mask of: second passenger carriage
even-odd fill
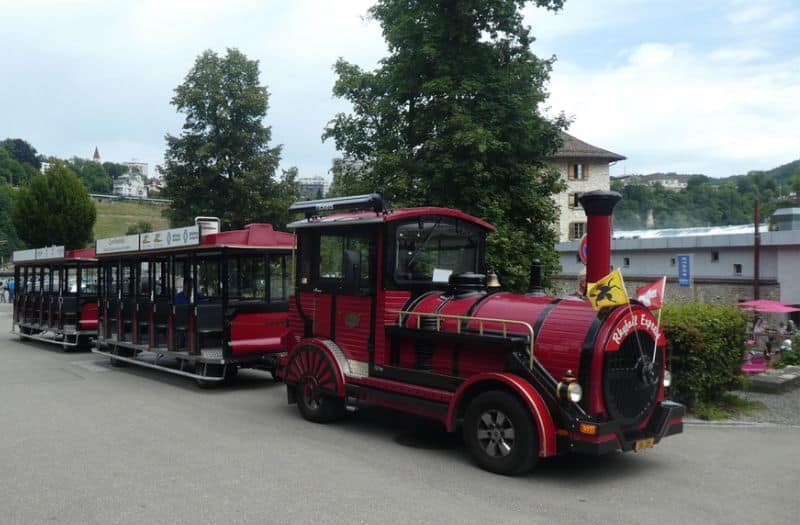
[[[100,322],[98,344],[94,353],[109,356],[113,365],[136,364],[194,378],[200,387],[210,387],[234,377],[240,368],[257,368],[274,371],[276,359],[286,349],[288,333],[287,318],[288,298],[291,293],[292,254],[295,246],[294,235],[275,231],[269,224],[249,224],[242,230],[218,232],[201,235],[200,225],[97,241],[97,255],[101,269]]]

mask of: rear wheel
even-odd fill
[[[517,475],[528,471],[534,467],[538,458],[538,435],[531,415],[524,405],[510,393],[502,391],[490,391],[479,395],[469,405],[464,418],[463,431],[465,445],[476,463],[482,468],[491,472],[506,475]]]
[[[207,377],[222,377],[223,371],[223,365],[215,364],[209,364],[201,362],[195,362],[195,374]],[[205,379],[199,378],[195,378],[195,381],[198,387],[202,389],[212,389],[217,388],[222,381]]]
[[[302,416],[309,421],[320,423],[330,422],[342,418],[345,412],[344,400],[336,395],[336,389],[337,385],[334,365],[324,352],[314,347],[306,347],[297,352],[287,368],[287,375],[295,384],[295,392],[298,408]]]

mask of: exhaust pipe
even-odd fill
[[[619,192],[596,190],[581,194],[578,199],[587,216],[587,282],[596,282],[609,273],[611,257],[611,218],[614,208],[622,197]]]

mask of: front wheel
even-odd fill
[[[515,475],[525,473],[534,467],[538,459],[538,435],[531,415],[524,405],[510,393],[502,391],[490,391],[479,395],[468,405],[463,424],[463,433],[465,445],[476,463],[483,469],[502,475]]]

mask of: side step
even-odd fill
[[[45,336],[40,335],[24,334],[13,329],[10,333],[24,339],[29,339],[37,341],[60,345],[64,347],[78,347],[78,340],[77,336],[75,342],[69,342],[66,338],[65,334],[57,334],[65,337],[64,341]],[[43,333],[48,333],[46,332],[40,332]]]
[[[138,366],[160,370],[177,375],[188,377],[198,380],[220,382],[225,380],[225,374],[227,367],[232,365],[225,364],[223,370],[223,375],[220,377],[202,375],[157,364],[151,363],[132,357],[125,357],[101,350],[93,347],[92,352],[96,354],[106,356],[112,359],[130,363]]]

